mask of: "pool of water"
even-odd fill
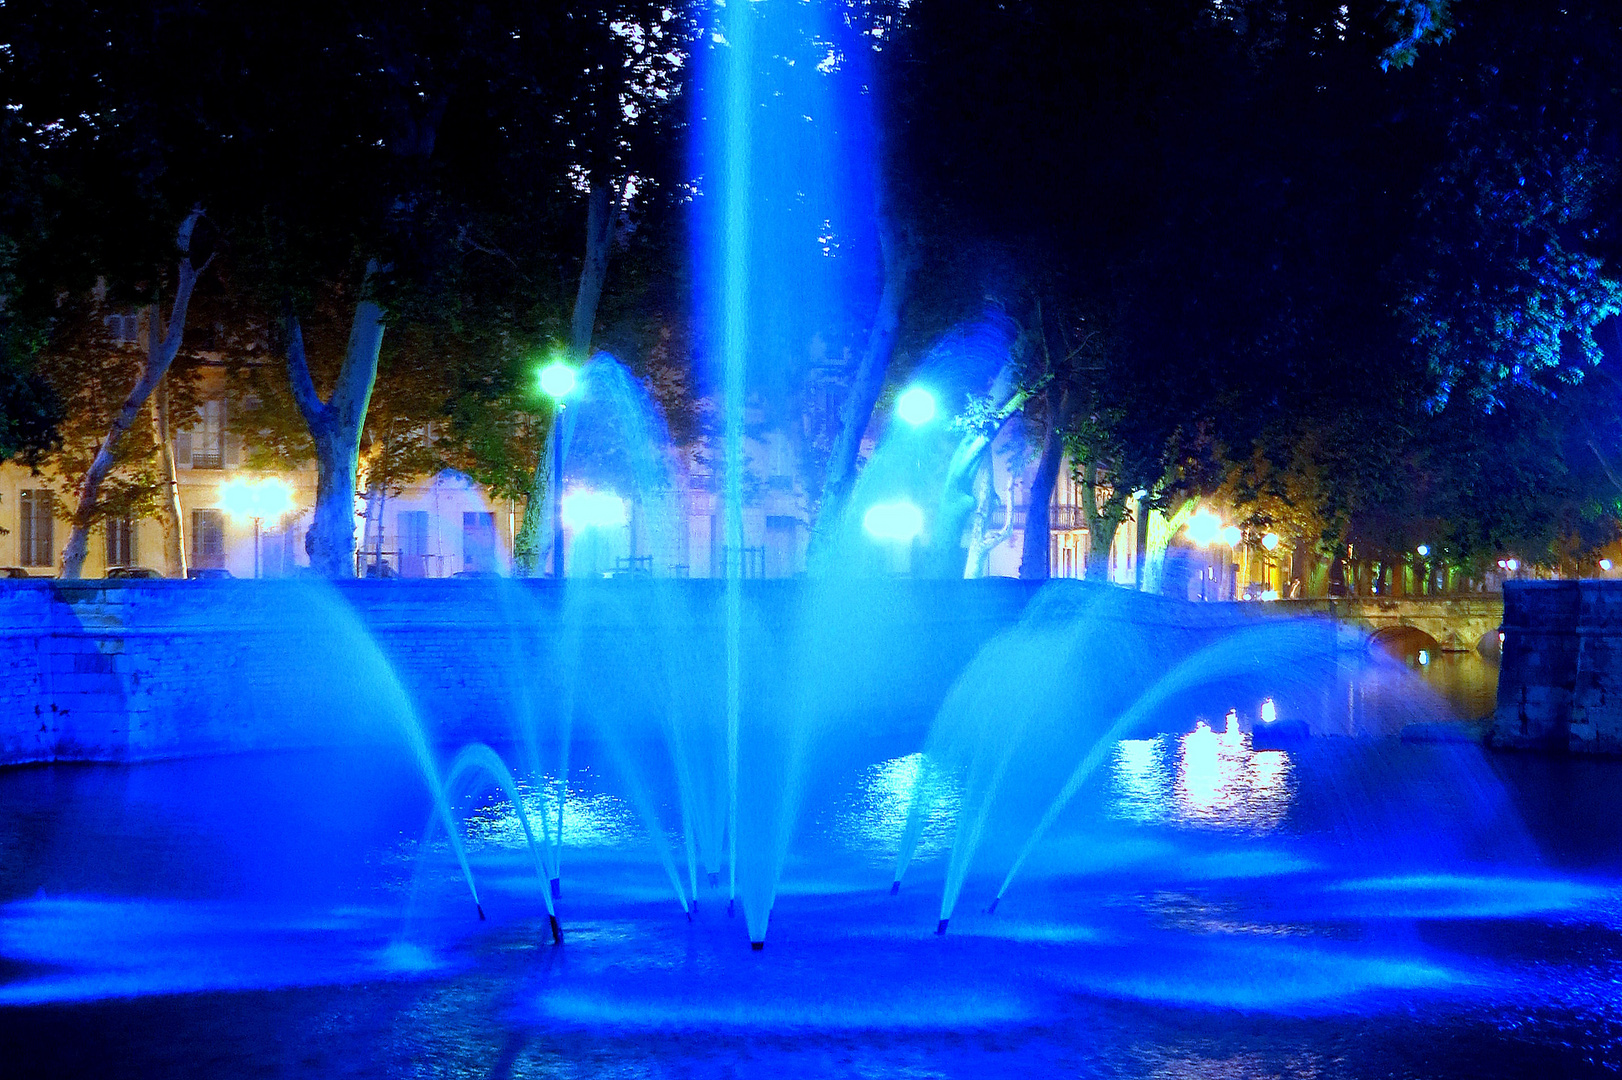
[[[1017,782],[994,810],[946,936],[933,934],[967,789],[947,780],[917,795],[920,759],[890,735],[841,755],[805,800],[762,952],[750,951],[742,917],[727,914],[727,879],[704,880],[689,920],[654,852],[680,836],[655,836],[601,747],[578,745],[564,815],[560,947],[550,943],[544,895],[511,804],[491,790],[457,801],[487,920],[480,922],[445,840],[424,831],[432,807],[410,757],[385,750],[244,756],[125,766],[44,766],[0,773],[0,1054],[24,1075],[174,1076],[768,1076],[1453,1077],[1608,1074],[1622,1063],[1622,767],[1491,754],[1471,744],[1410,744],[1393,737],[1325,737],[1258,749],[1247,729],[1215,714],[1166,724],[1158,736],[1117,741],[1106,764],[1052,829],[993,915],[988,903],[1031,822]],[[912,798],[927,798],[918,853],[898,895],[888,889]],[[675,821],[676,790],[646,773],[657,821]],[[549,777],[519,777],[531,812],[551,811]],[[660,747],[634,747],[633,761],[658,761]]]

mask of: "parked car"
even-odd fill
[[[155,569],[138,566],[113,566],[106,569],[105,577],[109,579],[163,579],[164,575]]]
[[[188,580],[209,580],[230,579],[234,576],[226,569],[217,567],[193,567],[188,569],[187,576]]]
[[[0,567],[0,579],[5,579],[28,578],[33,576],[25,568],[12,566]]]

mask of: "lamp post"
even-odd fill
[[[291,489],[286,482],[276,478],[249,479],[245,477],[235,477],[221,484],[218,497],[221,508],[234,518],[251,520],[254,528],[254,579],[261,576],[261,532],[263,520],[269,519],[276,523],[291,510],[293,505]]]
[[[562,579],[564,574],[563,469],[562,419],[566,401],[576,389],[578,379],[576,369],[562,360],[554,360],[539,371],[540,388],[553,401],[553,463],[552,492],[554,532],[553,539],[553,578]]]

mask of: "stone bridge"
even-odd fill
[[[1418,633],[1428,637],[1437,651],[1469,651],[1485,645],[1491,650],[1498,648],[1497,634],[1504,618],[1504,603],[1501,594],[1480,594],[1475,596],[1403,598],[1359,597],[1287,600],[1261,605],[1281,613],[1317,615],[1366,630],[1375,641]]]

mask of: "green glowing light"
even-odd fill
[[[572,395],[577,385],[577,373],[572,366],[560,360],[556,360],[541,368],[538,375],[539,383],[543,392],[560,403]]]

